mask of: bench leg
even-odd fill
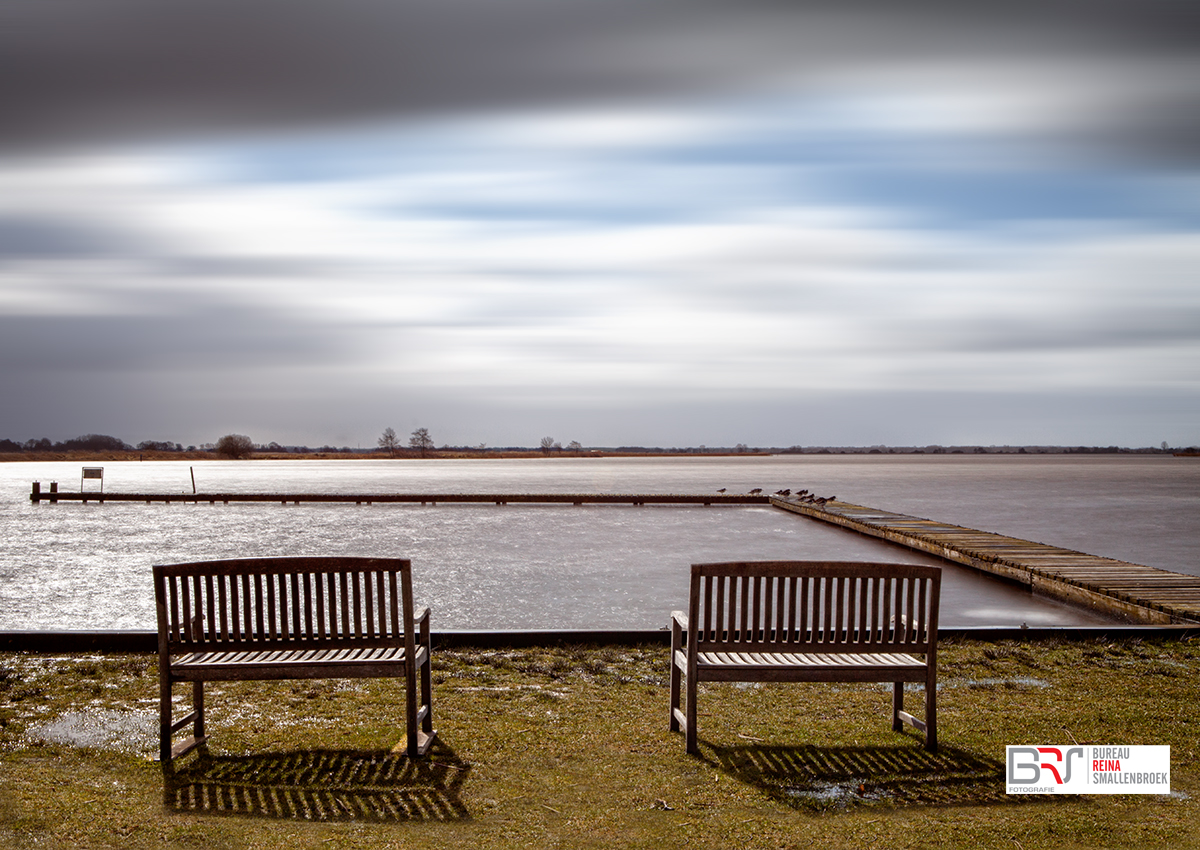
[[[936,680],[934,673],[925,682],[925,716],[923,721],[903,711],[903,682],[893,683],[893,730],[898,732],[903,730],[904,723],[908,722],[924,735],[924,748],[931,752],[935,752],[937,748],[936,715]]]
[[[432,726],[431,665],[429,653],[425,653],[425,661],[419,666],[420,670],[418,675],[417,665],[409,664],[405,676],[406,693],[405,698],[405,714],[406,728],[405,751],[410,758],[415,759],[426,754],[431,747],[436,736]]]
[[[193,682],[193,710],[191,714],[182,718],[176,723],[173,718],[173,683],[167,674],[163,673],[160,677],[160,738],[159,759],[164,768],[170,769],[173,759],[181,756],[198,746],[206,742],[204,712],[203,682]],[[176,745],[173,740],[175,733],[186,727],[190,722],[193,729],[192,737]]]
[[[677,714],[680,707],[681,677],[681,671],[677,659],[677,655],[680,648],[680,630],[676,626],[672,633],[670,661],[670,706],[669,731],[676,732],[681,728]]]
[[[685,731],[686,751],[691,754],[698,754],[697,731],[697,707],[698,685],[694,671],[691,675],[687,676],[686,687],[686,706]]]
[[[421,705],[423,713],[422,730],[427,736],[433,734],[432,705],[431,654],[427,651],[425,661],[421,669]]]
[[[165,766],[169,766],[172,760],[172,686],[169,677],[164,672],[160,672],[160,763]]]
[[[418,752],[421,756],[428,752],[433,743],[436,733],[433,727],[432,710],[432,654],[430,636],[427,629],[422,629],[422,638],[425,649],[424,662],[421,667],[421,710],[422,715],[421,736],[418,742]]]
[[[418,717],[418,700],[416,675],[413,666],[413,660],[409,658],[406,679],[406,719],[407,753],[410,758],[416,758],[419,754]]]
[[[925,734],[925,749],[931,752],[936,752],[937,748],[936,716],[937,712],[936,705],[936,674],[931,674],[926,683],[925,690],[926,703],[925,714],[926,729]]]
[[[193,683],[193,706],[195,714],[195,718],[193,727],[195,740],[201,741],[205,739],[204,701],[203,686],[203,681],[197,681]]]

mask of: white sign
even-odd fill
[[[1163,745],[1132,746],[1104,745],[1056,745],[1006,746],[1006,793],[1014,794],[1170,794],[1170,747]]]
[[[89,479],[100,480],[100,491],[103,492],[103,485],[104,471],[103,467],[83,467],[82,469],[80,490],[83,491],[84,487],[84,482]]]

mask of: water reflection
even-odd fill
[[[943,565],[943,625],[1071,625],[1103,622],[1086,612],[1033,596],[1022,589],[926,555],[767,507],[403,505],[289,504],[174,505],[133,503],[32,505],[27,501],[31,480],[58,480],[63,490],[79,487],[79,464],[0,464],[0,629],[152,629],[154,617],[149,567],[155,563],[241,556],[316,555],[374,555],[412,558],[418,600],[431,606],[436,629],[661,628],[672,609],[685,607],[690,562],[774,558],[894,561]],[[199,489],[215,491],[416,492],[703,492],[803,486],[853,501],[964,524],[990,498],[998,524],[971,521],[974,527],[1011,534],[1016,496],[1045,525],[1027,538],[1062,545],[1084,528],[1050,528],[1059,517],[1034,499],[1042,479],[1053,478],[1055,499],[1075,511],[1079,502],[1107,497],[1102,481],[1150,474],[1145,464],[1076,466],[997,459],[957,463],[787,457],[496,461],[315,461],[110,463],[106,465],[105,489],[127,492],[190,492],[193,464]],[[1195,467],[1159,467],[1158,487],[1167,491],[1141,500],[1167,522],[1192,527],[1170,511],[1197,512],[1182,494],[1194,483]],[[1137,516],[1136,499],[1127,495],[1128,515]],[[1069,499],[1062,480],[1075,481]]]

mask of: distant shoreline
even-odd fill
[[[940,450],[905,448],[881,449],[874,447],[838,447],[791,450],[718,451],[652,450],[645,451],[595,450],[543,452],[537,449],[509,450],[432,449],[423,454],[417,450],[401,449],[393,455],[379,450],[320,452],[255,452],[243,461],[280,460],[318,460],[543,459],[658,458],[683,458],[706,457],[737,458],[788,456],[874,455],[879,456],[941,456],[945,455],[1027,457],[1054,455],[1125,455],[1179,457],[1200,457],[1200,452],[1187,450],[1039,447],[1026,450],[1010,447],[983,449],[979,447],[946,447]],[[0,463],[38,462],[228,461],[232,459],[207,451],[111,451],[64,451],[0,452]]]
[[[565,451],[557,451],[547,454],[535,449],[525,451],[502,451],[429,450],[423,457],[419,451],[399,451],[393,456],[381,451],[288,453],[284,452],[256,452],[247,458],[237,459],[244,461],[277,460],[416,460],[447,459],[544,459],[642,457],[769,457],[777,453],[769,452],[713,452],[697,453],[677,452]],[[24,452],[0,453],[0,462],[45,462],[206,461],[232,461],[213,452],[197,451],[170,452],[133,451],[72,452]]]

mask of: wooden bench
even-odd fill
[[[900,732],[905,721],[924,733],[926,750],[936,750],[936,659],[940,569],[912,565],[838,562],[767,561],[692,565],[688,615],[673,611],[670,692],[670,731],[685,731],[687,752],[697,753],[697,694],[699,682],[893,682],[893,729]],[[904,682],[924,682],[926,715],[923,722],[902,710]],[[681,679],[687,682],[685,710],[680,709]]]
[[[429,608],[414,616],[410,560],[338,557],[334,558],[275,558],[224,560],[154,566],[158,631],[160,692],[160,758],[164,765],[206,741],[203,688],[205,681],[284,679],[404,677],[406,684],[406,749],[410,758],[426,754],[436,733],[432,729]],[[172,721],[172,689],[175,682],[193,682],[193,711],[178,721]],[[193,736],[172,746],[173,735],[191,724]],[[418,706],[417,671],[420,675],[420,702]]]

